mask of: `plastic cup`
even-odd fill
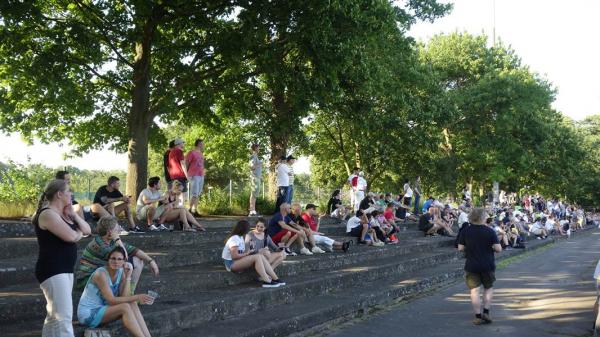
[[[159,295],[156,291],[150,290],[148,290],[147,293],[148,296],[152,297],[152,301],[147,305],[151,305],[155,302],[153,301],[159,297]]]

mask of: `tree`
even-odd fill
[[[236,73],[234,78],[226,72],[240,59],[236,41],[242,36],[233,30],[235,23],[231,16],[235,6],[229,1],[82,1],[45,0],[24,2],[11,0],[0,3],[0,129],[11,132],[18,131],[30,139],[35,137],[47,142],[69,139],[77,154],[109,144],[112,149],[129,152],[127,193],[138,193],[146,185],[149,138],[158,143],[164,140],[156,123],[183,119],[187,121],[210,116],[215,96],[230,83],[238,83],[242,74]]]

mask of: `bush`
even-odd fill
[[[233,195],[231,206],[229,203],[229,194],[227,191],[220,189],[212,189],[209,195],[208,191],[202,195],[199,204],[200,212],[204,214],[217,215],[248,215],[249,192],[238,192]],[[258,198],[256,204],[257,211],[261,214],[272,214],[275,207],[275,202],[261,198]]]

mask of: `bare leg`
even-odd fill
[[[480,287],[478,287],[470,290],[470,296],[473,309],[474,313],[477,314],[481,314],[481,313],[480,290],[479,292]]]
[[[92,213],[96,214],[101,218],[107,216],[111,216],[112,214],[105,208],[99,204],[97,203],[93,204],[92,203],[91,209]]]
[[[181,208],[177,209],[179,213],[179,220],[183,222],[183,228],[184,230],[188,230],[191,229],[191,228],[188,221],[187,214],[188,211],[184,208]]]
[[[186,214],[187,222],[193,224],[197,229],[204,230],[205,230],[203,226],[199,224],[197,220],[195,218],[189,211],[184,209]]]
[[[134,337],[145,337],[144,333],[140,327],[134,314],[129,303],[121,303],[121,304],[110,306],[106,309],[105,313],[102,319],[102,323],[110,322],[121,318],[124,326]]]
[[[256,271],[262,280],[266,282],[270,282],[271,278],[267,274],[265,271],[265,268],[260,254],[254,255],[246,256],[242,258],[235,261],[231,268],[231,270],[235,272],[242,271],[251,267],[254,267]]]
[[[133,219],[132,214],[130,210],[129,205],[128,203],[122,203],[117,206],[114,206],[114,214],[117,215],[121,213],[122,212],[124,212],[129,223],[131,229],[135,228],[136,225]]]
[[[154,215],[157,209],[151,206],[147,210],[147,222],[148,226],[151,226],[153,223]]]
[[[365,241],[365,237],[367,233],[368,229],[368,225],[366,224],[362,224],[363,228],[361,234],[360,241]]]
[[[198,200],[198,196],[192,196],[190,203],[190,208],[193,212],[194,211],[197,209]]]
[[[316,246],[315,240],[311,230],[307,228],[302,228],[307,237],[308,241],[309,241],[311,246],[314,247]]]
[[[258,254],[258,255],[262,261],[265,271],[273,280],[277,280],[278,278],[269,262],[265,256],[261,254]]]
[[[256,210],[255,203],[256,205],[256,198],[255,198],[251,196],[249,202],[249,211],[251,212],[255,212]]]
[[[278,266],[284,261],[286,256],[284,252],[278,252],[274,253],[270,253],[268,257],[268,261],[272,268],[274,269]]]
[[[145,337],[149,337],[151,336],[145,321],[137,303],[133,301],[130,305],[138,324],[144,334]]]
[[[144,261],[135,256],[133,256],[133,263],[134,267],[132,273],[132,278],[131,283],[132,281],[131,292],[133,293],[135,289],[135,288],[139,282],[140,277],[144,267]]]
[[[483,294],[483,308],[489,310],[491,306],[493,295],[493,288],[488,288],[490,289],[484,289]]]

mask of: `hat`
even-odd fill
[[[289,155],[287,158],[288,161],[291,160],[297,159],[292,155]]]
[[[184,144],[184,141],[180,138],[176,138],[173,142],[174,145],[179,145]]]
[[[314,204],[310,203],[306,205],[305,209],[317,209],[315,208],[319,207]]]

